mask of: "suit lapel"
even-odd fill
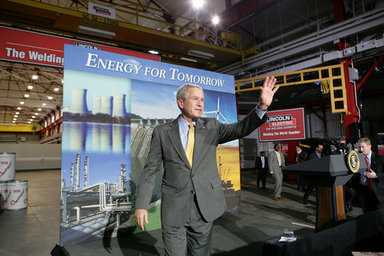
[[[171,128],[172,129],[168,130],[168,135],[171,142],[175,150],[182,160],[190,167],[189,163],[187,158],[183,147],[181,142],[179,129],[178,120],[179,119],[175,119],[171,124]]]

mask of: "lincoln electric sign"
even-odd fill
[[[270,141],[291,140],[295,140],[304,139],[305,137],[304,112],[304,108],[297,108],[293,109],[274,111],[268,111],[268,121],[260,127],[259,131],[259,135],[260,141]]]

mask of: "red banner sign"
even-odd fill
[[[274,111],[268,111],[268,121],[259,128],[259,137],[260,141],[270,141],[293,140],[305,139],[304,108],[296,108],[298,109],[293,109]]]
[[[59,67],[63,67],[64,60],[63,57],[63,52],[64,44],[68,44],[91,48],[125,55],[147,59],[157,61],[161,61],[159,56],[114,47],[77,40],[56,36],[40,33],[22,30],[0,26],[0,59],[10,61]]]

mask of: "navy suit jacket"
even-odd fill
[[[372,179],[372,186],[377,198],[380,203],[384,205],[384,157],[372,151],[370,169],[372,169],[377,174],[378,178]]]

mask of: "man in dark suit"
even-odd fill
[[[384,207],[384,161],[383,156],[376,153],[371,150],[371,143],[370,139],[366,138],[362,138],[358,140],[359,149],[363,154],[368,167],[363,173],[360,173],[359,178],[360,176],[359,182],[356,188],[360,197],[363,213],[364,215],[368,212],[377,210]]]
[[[294,160],[296,164],[299,163],[306,161],[307,157],[307,156],[306,152],[303,151],[301,146],[298,144],[296,147],[296,151],[294,156]],[[304,191],[305,189],[304,177],[301,175],[296,175],[297,185],[297,189],[300,191]]]
[[[262,151],[260,152],[260,156],[256,158],[255,164],[255,168],[257,173],[257,187],[261,186],[260,185],[260,180],[262,183],[262,188],[265,189],[266,189],[266,180],[268,169],[268,157],[265,157],[265,153],[266,152]]]
[[[318,158],[321,158],[323,155],[323,150],[324,146],[322,144],[318,143],[316,146],[315,151],[310,154],[309,159],[310,160]],[[307,186],[306,190],[305,188],[305,193],[303,197],[303,203],[306,204],[308,203],[308,198],[309,196],[312,192],[316,186],[312,183],[308,183]]]
[[[148,214],[147,210],[155,183],[156,176],[163,164],[164,170],[162,181],[162,203],[161,212],[163,241],[166,255],[196,255],[202,256],[210,255],[210,240],[213,220],[221,216],[226,209],[225,199],[221,184],[221,179],[218,173],[216,159],[216,145],[246,136],[266,121],[265,112],[272,102],[274,95],[278,88],[274,77],[267,77],[261,89],[258,106],[253,110],[241,121],[231,124],[224,124],[213,118],[201,118],[204,110],[204,97],[203,90],[197,85],[188,84],[180,87],[177,93],[177,104],[182,114],[173,121],[154,128],[149,152],[139,185],[135,208],[135,220],[139,227],[144,231],[144,222],[148,224]]]

